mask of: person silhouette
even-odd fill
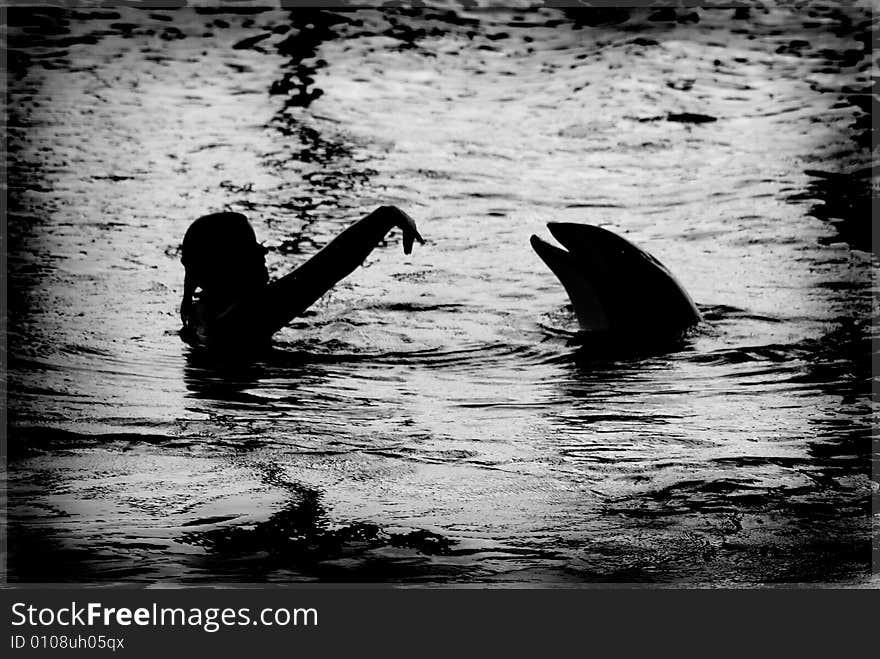
[[[336,284],[356,269],[392,228],[402,229],[404,253],[410,254],[415,241],[425,244],[413,219],[395,206],[382,206],[346,229],[307,261],[288,274],[271,282],[265,263],[266,248],[257,241],[255,232],[244,215],[232,212],[213,213],[197,218],[186,231],[181,248],[181,261],[185,270],[184,288],[180,311],[182,325],[179,334],[183,341],[194,347],[230,349],[240,351],[267,343],[273,334],[306,310]]]

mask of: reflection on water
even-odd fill
[[[870,358],[876,258],[869,245],[871,188],[872,24],[867,9],[814,6],[808,12],[660,9],[455,11],[441,10],[15,10],[9,11],[9,580],[14,581],[294,581],[739,583],[864,580],[870,571],[873,439]],[[178,341],[179,241],[192,218],[212,210],[244,211],[267,247],[270,272],[284,273],[380,202],[397,204],[415,216],[429,244],[402,259],[395,235],[356,272],[250,361],[206,359]],[[597,223],[626,235],[666,263],[700,306],[706,321],[670,346],[652,343],[650,317],[639,340],[608,342],[580,334],[565,293],[527,243],[549,220]]]

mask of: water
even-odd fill
[[[873,499],[870,346],[877,262],[870,245],[870,107],[873,61],[864,51],[874,29],[866,5],[847,9],[678,12],[680,23],[644,10],[621,11],[249,11],[223,15],[207,9],[9,12],[8,337],[8,577],[9,581],[210,582],[298,581],[743,584],[811,581],[859,583],[870,577]],[[415,217],[428,243],[405,257],[394,234],[355,273],[275,338],[271,352],[250,363],[207,362],[176,338],[182,281],[178,244],[192,218],[223,209],[245,212],[268,248],[270,272],[282,275],[352,222],[383,202],[399,205]],[[672,269],[707,319],[671,353],[606,355],[581,339],[564,291],[527,243],[550,220],[602,224],[648,249]],[[680,112],[707,115],[717,121],[673,121]]]

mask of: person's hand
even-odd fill
[[[381,210],[388,215],[391,220],[393,225],[401,229],[403,234],[403,243],[404,253],[408,255],[412,252],[413,245],[416,240],[421,244],[426,243],[418,231],[414,220],[408,214],[394,206],[384,206]]]

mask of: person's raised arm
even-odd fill
[[[358,267],[392,228],[397,227],[402,230],[404,253],[411,253],[414,241],[424,242],[410,216],[394,206],[382,206],[346,229],[305,263],[289,274],[270,284],[267,290],[267,331],[276,331],[301,314],[335,285]]]

